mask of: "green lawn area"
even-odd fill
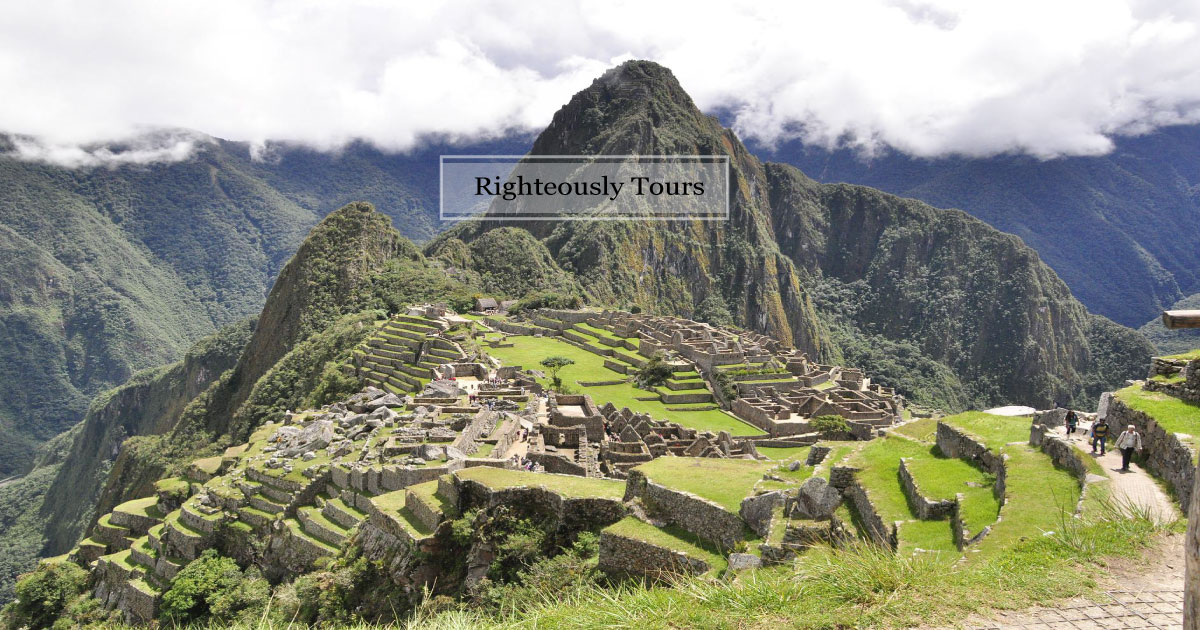
[[[913,458],[909,462],[909,470],[921,490],[928,498],[953,500],[956,494],[962,494],[961,516],[968,530],[974,533],[995,522],[999,513],[1000,505],[993,495],[994,478],[960,459],[930,456]]]
[[[1145,391],[1138,384],[1115,392],[1115,396],[1132,409],[1143,412],[1153,417],[1164,430],[1174,433],[1183,433],[1194,437],[1188,441],[1195,446],[1200,435],[1200,406],[1189,403],[1160,392]]]
[[[1080,490],[1077,480],[1069,472],[1055,467],[1049,457],[1027,445],[1013,445],[1002,448],[1008,456],[1006,494],[1008,501],[1002,509],[1002,520],[994,526],[992,532],[978,544],[982,554],[1003,553],[1022,538],[1035,539],[1047,531],[1061,531],[1064,518],[1069,521],[1078,501]]]
[[[1166,356],[1161,358],[1176,360],[1193,360],[1200,359],[1200,349],[1195,349],[1188,352],[1179,354]]]
[[[933,459],[930,446],[910,439],[894,436],[888,436],[867,443],[851,457],[850,464],[860,468],[858,479],[868,492],[877,512],[885,523],[896,521],[916,521],[915,515],[911,512],[898,477],[900,458],[905,457]],[[899,530],[901,550],[917,548],[931,550],[956,551],[953,541],[949,521],[907,522]]]
[[[775,461],[805,460],[811,448],[810,446],[804,446],[800,447],[757,447],[757,452]]]
[[[719,572],[727,566],[727,561],[724,556],[712,550],[696,536],[678,527],[670,526],[659,528],[631,516],[629,516],[606,528],[605,531],[631,539],[644,541],[657,546],[685,553],[689,556],[704,561],[714,570]]]
[[[981,439],[990,449],[998,449],[1005,444],[1012,442],[1028,442],[1030,433],[1031,419],[1027,416],[1001,416],[975,411],[971,411],[944,418],[941,420],[952,426],[962,429],[968,433]]]
[[[623,481],[531,472],[496,468],[488,466],[480,466],[460,470],[454,473],[458,478],[474,480],[496,490],[518,487],[543,487],[567,497],[620,499],[624,497],[625,485]]]
[[[691,493],[714,502],[735,514],[739,512],[742,500],[752,492],[756,483],[762,479],[764,473],[773,467],[772,463],[753,460],[676,457],[661,457],[640,465],[634,469],[643,473],[651,481],[672,488]]]
[[[157,519],[161,519],[163,515],[157,508],[157,495],[133,500],[121,504],[115,507],[112,511],[145,516]]]
[[[1055,467],[1049,457],[1027,444],[1030,421],[1028,417],[1006,417],[977,412],[969,412],[942,419],[947,423],[962,429],[981,439],[991,449],[1008,455],[1006,492],[1007,502],[1001,511],[1002,519],[979,545],[981,553],[971,557],[984,556],[993,553],[1001,553],[1023,538],[1036,539],[1045,532],[1061,530],[1064,517],[1070,519],[1080,495],[1078,481],[1071,473]]]
[[[620,375],[604,367],[602,357],[557,339],[516,336],[508,338],[515,346],[511,348],[486,348],[487,353],[508,365],[519,365],[526,369],[545,370],[538,364],[545,358],[551,356],[565,356],[576,363],[565,367],[559,372],[563,381],[580,392],[590,395],[599,407],[610,401],[618,408],[627,407],[635,412],[650,414],[654,419],[671,421],[687,427],[716,432],[727,430],[734,436],[759,435],[762,431],[719,409],[704,411],[671,411],[660,400],[640,401],[634,398],[654,396],[654,392],[638,389],[629,384],[583,387],[576,385],[576,381],[597,381],[618,379]],[[549,383],[549,378],[540,380],[544,385]]]
[[[923,442],[932,443],[936,442],[936,431],[937,419],[930,417],[912,421],[892,429],[894,432]]]
[[[610,339],[610,340],[623,341],[624,339],[605,329],[585,323],[579,323],[574,325],[593,337],[602,337]],[[636,344],[636,339],[633,340]]]

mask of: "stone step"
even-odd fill
[[[426,482],[406,487],[405,505],[417,520],[429,530],[436,530],[439,524],[448,517],[453,518],[457,516],[451,504],[437,494],[438,480],[433,480]]]
[[[239,508],[238,512],[239,520],[249,525],[257,530],[266,529],[275,518],[276,513],[268,512],[248,505]]]
[[[297,555],[311,559],[310,564],[315,565],[318,559],[335,557],[340,553],[337,548],[312,536],[304,531],[302,524],[297,519],[291,518],[283,519],[291,538],[291,544],[297,545]]]
[[[111,513],[103,516],[98,520],[93,530],[91,538],[99,542],[112,547],[127,548],[127,545],[123,547],[121,541],[128,537],[130,532],[127,528],[116,525],[111,522]]]
[[[348,529],[352,529],[360,523],[366,518],[366,514],[359,510],[347,504],[340,498],[333,498],[326,501],[322,509],[322,513],[330,520]]]
[[[297,510],[297,517],[304,531],[315,538],[324,542],[335,548],[339,548],[345,544],[349,537],[348,530],[324,516],[319,509],[314,506],[306,506]]]
[[[286,505],[274,501],[260,494],[248,495],[248,502],[250,507],[272,514],[278,514],[285,511]]]
[[[78,564],[85,567],[97,560],[100,556],[105,555],[107,549],[105,544],[96,541],[90,538],[87,538],[80,542],[72,553],[72,560]]]
[[[435,532],[427,527],[405,504],[407,490],[398,490],[371,497],[369,513],[374,522],[383,526],[390,533],[396,537],[406,539],[415,543],[431,538]]]

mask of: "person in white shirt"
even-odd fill
[[[1122,455],[1122,472],[1128,472],[1131,458],[1134,450],[1142,451],[1142,440],[1140,435],[1135,429],[1134,425],[1128,425],[1127,429],[1120,434],[1116,440],[1115,445],[1120,451]]]

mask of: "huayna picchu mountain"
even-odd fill
[[[154,494],[157,480],[187,476],[197,458],[220,467],[233,465],[237,447],[304,409],[319,409],[357,392],[370,379],[427,379],[437,364],[421,360],[425,346],[402,343],[381,367],[394,371],[364,376],[355,354],[386,319],[416,303],[443,303],[465,313],[480,295],[518,300],[513,312],[589,305],[659,316],[680,316],[769,336],[777,345],[807,355],[793,362],[734,366],[725,373],[668,377],[654,392],[625,394],[664,423],[684,414],[715,434],[758,431],[728,419],[729,396],[739,393],[738,379],[801,382],[788,368],[815,365],[826,377],[802,383],[815,389],[835,382],[832,364],[867,370],[849,379],[860,392],[879,387],[949,411],[1005,401],[1044,406],[1060,401],[1084,401],[1140,372],[1151,350],[1140,334],[1087,313],[1057,277],[1021,242],[965,215],[855,186],[817,184],[792,167],[758,162],[731,132],[699,112],[668,70],[650,62],[629,62],[605,74],[561,109],[533,147],[540,154],[727,154],[732,157],[731,218],[726,222],[585,221],[494,226],[468,221],[419,248],[392,228],[390,219],[364,203],[353,203],[321,220],[281,269],[256,323],[231,326],[197,346],[179,365],[146,374],[96,402],[63,461],[56,461],[37,514],[45,527],[45,555],[63,554],[87,534],[91,553],[102,547],[160,563],[148,528],[149,520],[98,521],[93,517]],[[810,409],[853,409],[871,402],[802,392]],[[642,365],[616,359],[604,377],[581,380],[626,383]],[[168,537],[187,538],[204,517],[194,513]],[[259,493],[279,506],[287,489],[267,482]],[[600,345],[625,343],[610,331],[586,329]],[[142,571],[110,557],[112,575]],[[279,526],[317,529],[327,523],[315,518]],[[411,323],[394,334],[409,341],[415,332]],[[544,357],[507,360],[509,367]],[[458,341],[466,357],[479,350]]]
[[[705,317],[712,310],[731,313],[734,322],[793,343],[813,355],[865,367],[914,398],[952,409],[1014,401],[1036,406],[1094,399],[1105,387],[1134,376],[1152,349],[1138,333],[1088,313],[1030,247],[961,212],[939,209],[860,186],[819,184],[788,165],[759,163],[733,133],[699,111],[668,69],[650,62],[633,61],[612,69],[565,105],[535,142],[531,153],[549,155],[726,154],[732,157],[729,222],[565,222],[496,227],[493,221],[469,223],[447,231],[427,247],[426,254],[455,260],[452,254],[497,229],[527,231],[541,243],[557,265],[577,278],[591,303],[639,307],[656,312]],[[493,261],[474,256],[469,268],[485,275]]]

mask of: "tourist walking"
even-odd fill
[[[1095,456],[1098,445],[1100,450],[1100,455],[1106,454],[1106,442],[1109,431],[1109,426],[1104,418],[1099,418],[1093,424],[1091,428],[1091,442],[1092,454]]]
[[[1078,423],[1078,416],[1074,410],[1068,410],[1065,418],[1066,428],[1066,432],[1068,436],[1075,433]]]
[[[1115,443],[1117,448],[1121,451],[1122,457],[1122,472],[1128,472],[1131,458],[1135,449],[1141,452],[1142,448],[1142,442],[1140,434],[1136,431],[1134,425],[1128,425],[1127,429],[1120,434]]]

